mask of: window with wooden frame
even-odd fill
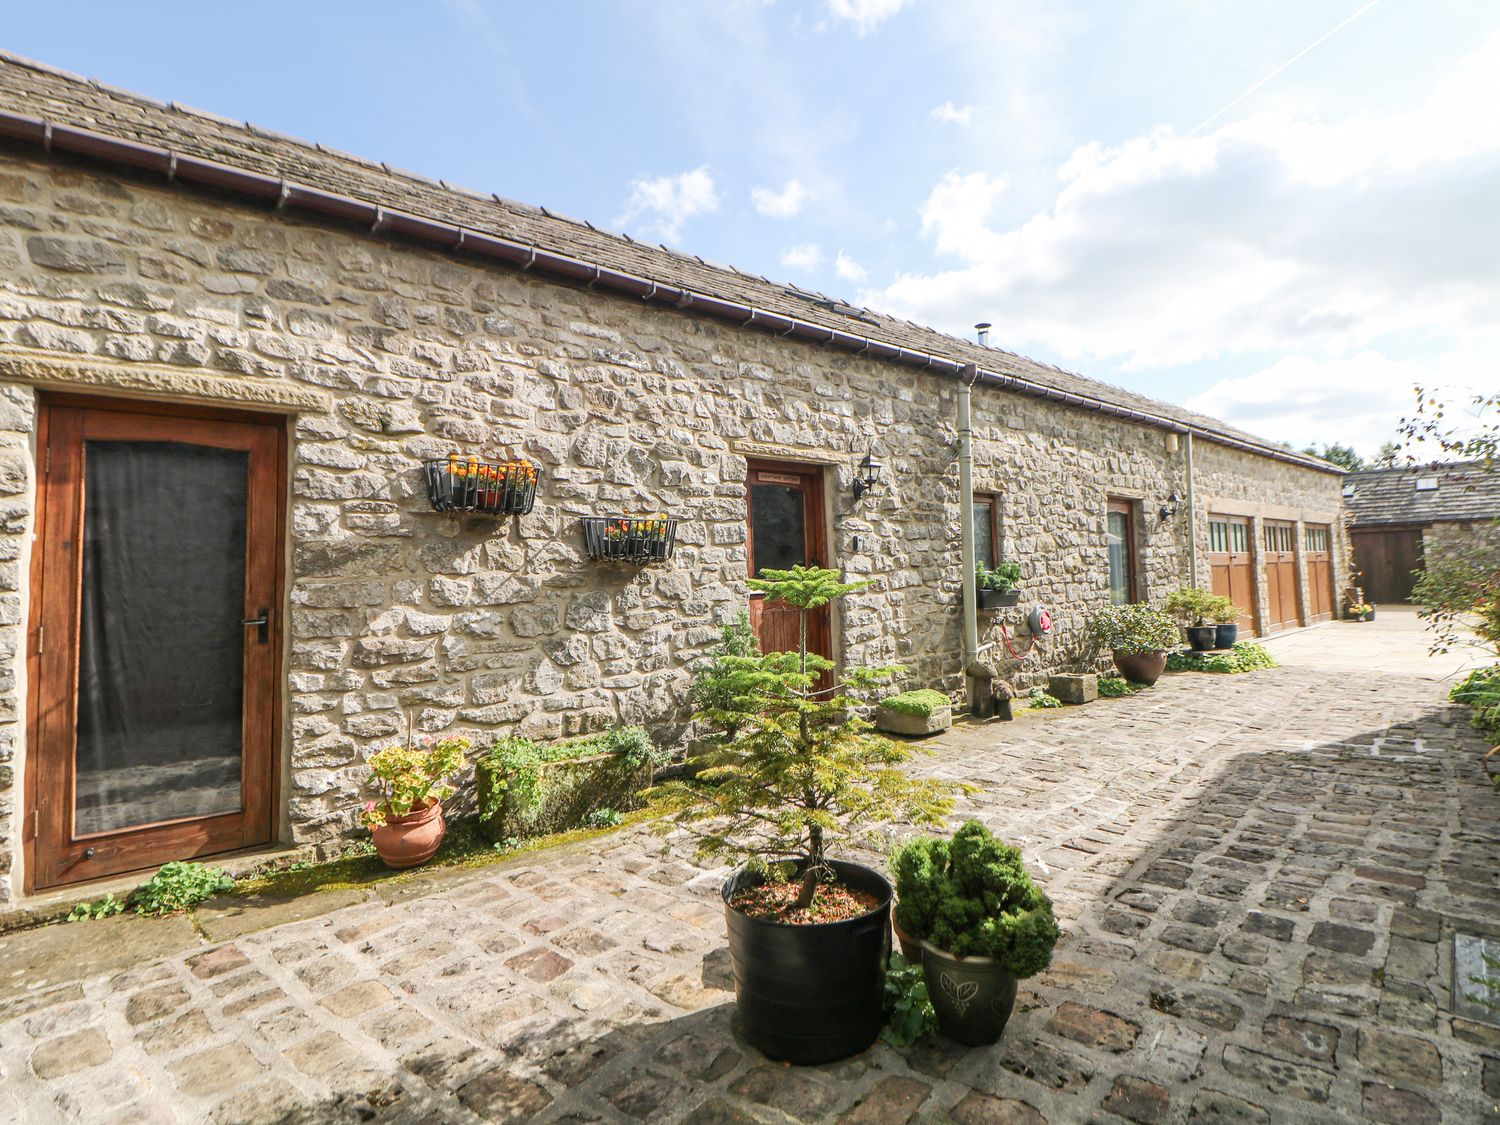
[[[992,570],[1001,559],[1000,508],[997,497],[990,494],[974,494],[973,505],[976,563]]]
[[[1116,605],[1129,604],[1137,599],[1139,589],[1136,562],[1135,504],[1127,500],[1110,498],[1107,503],[1107,547],[1110,603]]]

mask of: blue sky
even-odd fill
[[[1417,379],[1455,388],[1500,389],[1500,112],[1500,4],[1470,0],[1168,0],[1086,3],[1063,0],[772,0],[538,3],[265,2],[256,5],[62,2],[11,6],[0,41],[8,49],[127,88],[194,105],[558,211],[964,334],[976,320],[994,321],[993,343],[1162,398],[1187,403],[1281,441],[1350,441],[1367,453],[1391,433]],[[1334,34],[1252,91],[1263,80],[1336,27]]]

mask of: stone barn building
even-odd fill
[[[1403,603],[1410,599],[1416,574],[1428,559],[1444,554],[1469,555],[1479,546],[1500,551],[1500,470],[1488,469],[1480,462],[1458,462],[1401,468],[1373,469],[1347,474],[1344,479],[1344,501],[1354,568],[1353,583],[1363,589],[1365,598],[1373,604]]]
[[[1330,466],[1202,416],[1020,357],[493,196],[8,57],[0,61],[0,580],[0,898],[10,899],[184,857],[334,842],[353,825],[368,753],[418,730],[553,737],[639,722],[667,741],[682,736],[692,665],[748,601],[746,578],[760,568],[810,560],[874,580],[814,631],[834,660],[905,664],[903,685],[962,690],[960,505],[977,504],[981,559],[1021,564],[1023,606],[981,614],[987,658],[1024,685],[1057,663],[1055,643],[1016,663],[998,642],[1037,601],[1057,612],[1063,639],[1103,602],[1159,598],[1192,578],[1223,581],[1261,632],[1318,619],[1346,561],[1338,537],[1341,476]],[[535,508],[519,516],[434,511],[423,461],[451,458],[537,471]],[[585,548],[585,519],[663,513],[679,520],[671,556],[643,566],[596,561]],[[973,387],[975,496],[960,496],[955,409],[965,371]],[[756,605],[755,619],[773,644],[785,624]]]

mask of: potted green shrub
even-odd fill
[[[875,732],[859,715],[860,702],[853,693],[875,689],[899,669],[846,667],[830,688],[818,685],[834,664],[807,649],[807,613],[868,584],[842,581],[837,571],[799,566],[787,571],[767,570],[749,586],[801,613],[798,652],[720,656],[721,685],[735,709],[731,717],[710,708],[698,717],[722,730],[733,720],[733,730],[690,762],[697,778],[669,780],[647,792],[654,806],[695,837],[700,857],[743,860],[743,865],[722,886],[740,1024],[747,1041],[772,1058],[803,1064],[828,1062],[863,1050],[875,1040],[883,1024],[884,973],[890,944],[891,885],[877,870],[828,857],[829,843],[859,827],[899,819],[935,827],[952,808],[951,784],[909,777],[903,769],[913,751]]]
[[[1213,611],[1213,619],[1216,623],[1216,649],[1232,649],[1238,641],[1239,623],[1239,608],[1230,596],[1219,596]]]
[[[1178,617],[1182,623],[1190,647],[1195,651],[1209,651],[1217,645],[1217,625],[1213,623],[1213,615],[1218,606],[1219,599],[1211,591],[1195,587],[1187,587],[1171,592],[1164,605],[1165,611]]]
[[[360,819],[371,830],[374,846],[387,867],[408,868],[425,862],[435,854],[447,830],[441,802],[456,789],[447,780],[464,768],[464,756],[472,744],[467,738],[424,736],[416,747],[412,742],[385,748],[368,759],[371,775],[368,785],[379,795],[364,804]]]
[[[895,853],[892,863],[898,893],[897,921],[903,931],[921,942],[924,977],[940,1030],[948,1037],[972,1047],[997,1042],[1014,1007],[1018,982],[1047,968],[1060,933],[1050,901],[1028,876],[1020,851],[1002,843],[979,821],[970,820],[949,840],[926,837],[910,841]]]
[[[1101,648],[1111,650],[1116,667],[1127,680],[1149,686],[1155,683],[1165,669],[1168,650],[1176,647],[1180,638],[1178,626],[1173,618],[1146,603],[1134,603],[1123,605],[1107,605],[1098,610],[1090,623],[1090,628]]]
[[[1018,605],[1020,593],[1018,586],[1021,576],[1020,564],[1012,562],[1003,562],[990,569],[980,563],[975,566],[977,607],[981,609],[990,609]]]
[[[944,693],[930,689],[917,689],[886,697],[879,702],[875,714],[875,728],[888,733],[916,736],[938,733],[952,726],[952,701]]]

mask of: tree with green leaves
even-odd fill
[[[741,681],[737,661],[758,656],[760,652],[759,641],[750,623],[747,611],[741,609],[734,621],[722,624],[720,641],[709,650],[705,657],[694,669],[694,680],[689,696],[695,709],[701,715],[713,714],[720,717],[710,723],[716,733],[713,737],[733,736],[744,716],[754,709],[754,698],[734,695],[734,691]]]
[[[1360,470],[1366,467],[1364,460],[1351,446],[1335,443],[1330,445],[1325,443],[1320,450],[1315,444],[1310,444],[1301,451],[1305,454],[1320,458],[1351,472]]]
[[[845,582],[836,570],[798,566],[788,570],[767,570],[749,586],[799,611],[798,652],[719,656],[723,695],[736,709],[709,704],[697,717],[734,733],[689,761],[696,778],[670,781],[647,791],[652,804],[694,835],[700,857],[736,860],[774,875],[800,867],[801,882],[795,908],[807,910],[820,883],[831,876],[826,854],[828,843],[859,828],[897,819],[928,827],[940,825],[952,809],[954,785],[909,777],[903,767],[914,751],[880,734],[860,716],[861,694],[873,693],[902,669],[895,667],[846,667],[830,687],[818,687],[823,675],[834,671],[834,663],[807,648],[808,614],[870,584],[865,581]],[[753,701],[748,714],[737,710],[740,700]]]

